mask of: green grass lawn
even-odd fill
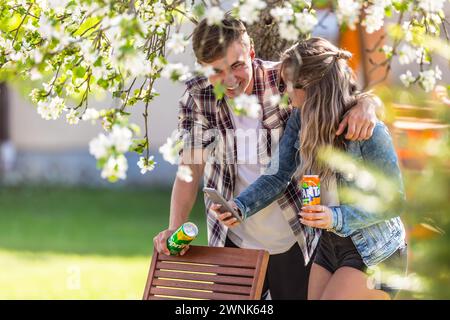
[[[54,187],[0,188],[0,299],[141,299],[153,248],[152,237],[167,226],[170,201],[170,191],[164,190],[117,188],[111,189],[60,188]],[[189,219],[198,225],[200,232],[194,244],[207,245],[203,203],[200,196]]]

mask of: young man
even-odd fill
[[[250,39],[242,22],[227,15],[220,25],[209,26],[205,19],[195,28],[193,36],[193,47],[197,60],[202,66],[212,68],[215,73],[207,77],[195,77],[186,83],[187,89],[180,103],[179,130],[184,132],[184,145],[181,155],[180,165],[187,165],[191,168],[193,181],[188,184],[176,177],[172,193],[169,227],[154,237],[154,245],[158,252],[169,254],[166,244],[167,238],[182,224],[187,221],[196,197],[202,176],[206,187],[215,188],[227,201],[237,195],[255,180],[264,170],[277,145],[290,114],[291,109],[279,107],[275,98],[280,92],[277,63],[257,59]],[[319,233],[303,227],[297,215],[301,207],[300,193],[296,183],[291,183],[282,197],[249,220],[230,230],[225,227],[211,210],[212,202],[205,198],[209,246],[229,246],[269,250],[270,258],[263,292],[270,293],[271,299],[306,299],[311,258],[319,239]],[[342,133],[347,128],[346,138],[352,140],[370,138],[376,119],[375,110],[378,105],[374,100],[363,100],[354,107],[341,124],[338,133]],[[256,96],[261,106],[258,119],[236,115],[231,109],[229,99],[233,99],[243,94]],[[236,133],[250,130],[262,132],[256,142],[250,144]],[[225,88],[224,99],[215,99],[213,84],[222,84]]]

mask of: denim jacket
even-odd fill
[[[394,212],[388,209],[384,212],[373,212],[361,210],[361,206],[353,206],[349,203],[343,203],[343,199],[340,199],[340,206],[331,207],[333,214],[333,222],[331,231],[342,237],[350,236],[364,262],[368,266],[373,266],[383,261],[397,250],[405,245],[405,229],[400,219],[401,209]],[[279,197],[290,182],[292,176],[301,162],[299,150],[301,144],[299,140],[299,132],[301,127],[299,110],[295,109],[292,113],[280,142],[278,151],[272,159],[273,164],[278,167],[278,171],[272,175],[265,174],[260,177],[234,200],[245,219],[254,214],[271,203]],[[388,129],[382,122],[378,120],[371,138],[365,141],[346,141],[346,153],[356,160],[369,164],[381,170],[396,183],[398,193],[397,198],[403,205],[404,201],[404,193],[402,179],[397,158]],[[348,181],[338,174],[337,179],[338,191],[345,187],[350,188],[355,188],[355,182]]]

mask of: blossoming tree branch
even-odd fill
[[[202,2],[169,0],[162,1],[148,0],[124,1],[102,0],[0,0],[0,75],[2,79],[19,76],[38,84],[30,93],[31,100],[37,105],[37,111],[43,119],[52,120],[64,117],[70,126],[83,121],[102,124],[104,131],[90,142],[90,153],[97,159],[102,177],[112,182],[126,178],[128,164],[124,153],[135,152],[141,155],[138,165],[143,174],[154,169],[155,163],[149,149],[148,109],[157,94],[154,89],[155,82],[162,76],[176,81],[184,81],[194,74],[211,75],[212,71],[198,65],[194,70],[180,63],[173,63],[167,59],[169,53],[173,56],[183,52],[189,44],[190,35],[179,32],[182,24],[194,24],[206,16],[209,25],[220,23],[226,11],[221,1]],[[449,22],[443,13],[447,0],[353,0],[319,1],[302,0],[284,1],[238,0],[233,3],[231,12],[250,26],[258,22],[262,11],[268,12],[276,25],[281,39],[292,41],[307,37],[320,22],[315,11],[319,7],[334,12],[341,27],[353,29],[360,23],[368,34],[384,28],[389,38],[389,44],[376,49],[385,53],[386,57],[380,64],[388,68],[395,58],[402,64],[420,65],[417,72],[408,71],[399,77],[405,86],[418,86],[427,92],[433,90],[443,73],[433,62],[432,55],[437,53],[450,61],[450,48],[448,34]],[[235,112],[252,116],[258,109],[258,99],[253,96],[239,96],[233,102]],[[167,161],[176,163],[180,142],[175,134],[159,149]],[[104,91],[119,104],[100,110],[89,106],[92,94]],[[128,120],[131,112],[143,112],[129,107],[139,103],[143,105],[145,122],[144,135],[139,127]],[[178,174],[186,180],[190,179],[189,168],[180,168]],[[223,95],[223,89],[219,86],[214,89],[217,96]],[[386,17],[396,17],[393,23],[386,23]],[[286,103],[284,97],[279,97],[280,106]]]

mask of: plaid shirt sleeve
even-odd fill
[[[180,154],[185,150],[190,149],[204,149],[214,141],[214,135],[209,121],[202,113],[191,94],[187,90],[180,100],[178,122],[178,129],[180,137],[183,143]]]

